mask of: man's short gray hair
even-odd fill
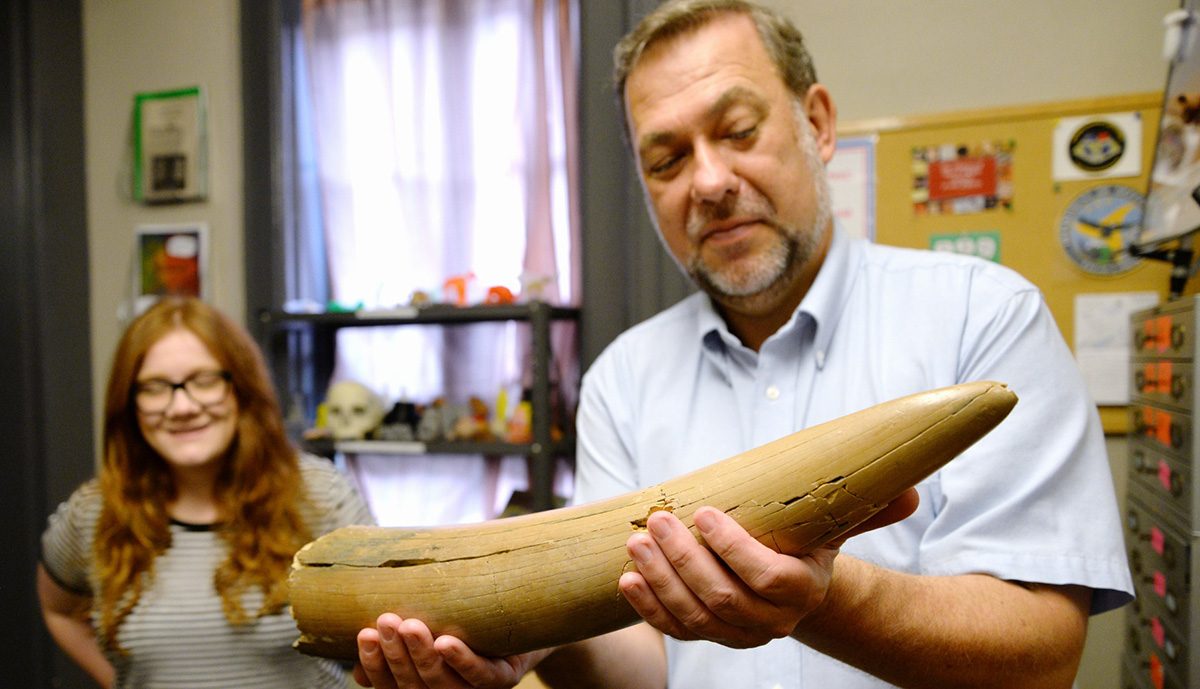
[[[620,41],[614,50],[614,87],[617,105],[623,128],[629,133],[625,100],[625,88],[629,75],[648,47],[653,43],[698,29],[721,13],[738,13],[748,15],[754,23],[768,54],[787,87],[800,102],[817,79],[815,69],[800,32],[789,20],[776,12],[748,0],[668,0],[640,21],[636,27]]]

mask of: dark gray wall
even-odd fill
[[[0,391],[0,538],[0,551],[8,559],[0,571],[0,597],[4,602],[4,622],[0,626],[0,675],[8,687],[85,687],[89,682],[54,646],[44,629],[36,601],[34,571],[39,551],[39,537],[48,513],[94,470],[93,459],[86,210],[83,154],[81,9],[79,1],[6,0],[0,3]]]
[[[607,0],[603,2],[581,1],[580,93],[583,241],[583,308],[581,318],[581,362],[585,369],[617,334],[686,296],[693,288],[663,248],[648,217],[636,171],[626,145],[611,86],[612,50],[620,38],[648,11],[658,3],[654,0]]]
[[[244,0],[240,3],[244,147],[244,240],[246,279],[246,313],[252,332],[256,332],[256,313],[278,307],[285,301],[282,228],[285,218],[284,213],[286,173],[290,167],[291,149],[285,143],[289,135],[285,130],[283,105],[290,90],[290,65],[282,64],[280,56],[284,17],[298,11],[298,0]]]

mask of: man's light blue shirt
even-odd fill
[[[987,573],[1003,579],[1050,584],[1075,584],[1093,588],[1093,614],[1128,603],[1133,592],[1100,421],[1073,359],[1037,289],[1011,270],[985,261],[954,255],[879,246],[835,232],[826,260],[792,319],[754,353],[732,335],[706,295],[696,294],[622,334],[596,361],[584,378],[579,410],[576,502],[585,502],[658,483],[801,429],[907,394],[969,381],[992,380],[1006,383],[1020,398],[1012,413],[997,429],[920,485],[919,511],[901,523],[850,539],[842,552],[897,570],[928,575]],[[708,643],[668,641],[671,687],[706,687],[862,689],[891,686],[786,638],[755,650],[735,650]]]

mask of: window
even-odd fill
[[[419,291],[441,300],[447,278],[470,275],[470,300],[477,303],[488,286],[503,286],[517,294],[537,289],[541,298],[556,303],[578,303],[578,218],[571,192],[574,166],[574,3],[570,0],[339,0],[304,4],[302,53],[295,57],[311,79],[295,88],[299,142],[312,141],[312,156],[299,214],[307,219],[290,254],[298,273],[325,262],[327,289],[292,279],[293,297],[335,301],[340,307],[387,308],[408,304]],[[391,403],[404,399],[424,404],[439,396],[460,404],[473,394],[491,402],[502,387],[515,399],[525,374],[524,325],[500,324],[466,327],[346,329],[339,334],[334,378],[362,381]],[[380,521],[410,524],[474,520],[489,517],[525,475],[524,462],[515,458],[498,467],[474,457],[429,459],[360,458],[354,468]],[[561,380],[573,381],[575,361],[559,361]],[[493,483],[499,494],[465,495]],[[461,514],[449,514],[438,506],[462,507]],[[301,171],[308,159],[299,145]]]

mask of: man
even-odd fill
[[[655,483],[803,428],[912,392],[978,379],[1006,381],[1022,399],[1001,427],[919,486],[920,504],[907,519],[801,558],[768,550],[717,509],[703,508],[693,518],[710,549],[702,548],[673,515],[659,511],[627,545],[639,572],[622,575],[619,589],[647,623],[566,647],[503,659],[479,658],[452,636],[433,639],[422,623],[386,615],[360,635],[360,680],[377,686],[462,687],[512,686],[531,666],[554,687],[736,687],[1070,687],[1077,669],[1089,615],[1128,603],[1132,589],[1097,415],[1037,289],[1009,270],[974,259],[874,246],[845,236],[834,227],[824,169],[835,150],[836,109],[830,94],[816,79],[798,33],[784,20],[743,0],[685,0],[662,5],[617,47],[617,83],[632,145],[659,234],[673,256],[703,290],[619,337],[586,375],[580,402],[577,500],[582,502]],[[891,519],[915,509],[908,499],[891,509]]]

